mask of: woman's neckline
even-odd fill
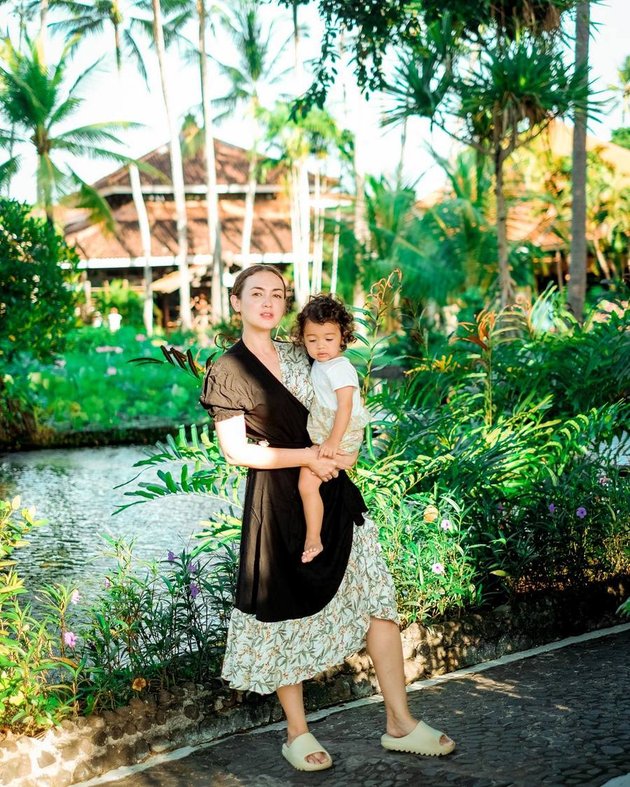
[[[261,359],[253,347],[252,349],[246,342],[242,336],[241,337],[240,341],[246,349],[269,373],[283,385],[285,384],[283,371],[282,358],[277,346],[278,343],[271,338],[270,341],[278,363],[279,376]]]

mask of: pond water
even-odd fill
[[[104,575],[113,562],[106,554],[102,534],[107,533],[135,542],[134,552],[142,559],[164,559],[169,548],[176,552],[192,540],[193,534],[200,529],[200,521],[209,518],[217,508],[216,502],[202,495],[170,496],[138,505],[112,516],[117,506],[127,501],[123,493],[134,485],[119,489],[113,488],[135,476],[134,463],[145,456],[146,447],[125,446],[82,449],[56,449],[0,455],[0,497],[10,499],[19,494],[23,507],[35,506],[38,518],[48,519],[48,524],[34,529],[28,537],[29,545],[16,551],[13,556],[17,559],[20,573],[32,589],[54,582],[72,582],[86,597],[93,597],[102,586]],[[155,472],[151,468],[143,473],[143,480],[152,480]]]

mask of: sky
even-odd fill
[[[127,120],[143,124],[141,129],[123,132],[127,147],[124,153],[138,157],[165,143],[168,136],[155,55],[148,51],[149,83],[148,89],[133,67],[125,67],[119,76],[113,68],[113,60],[107,54],[112,42],[109,37],[95,37],[77,53],[68,71],[69,82],[73,80],[101,55],[105,58],[98,71],[84,83],[85,102],[72,120],[72,126],[110,120]],[[344,124],[362,135],[367,167],[372,174],[392,176],[399,162],[400,129],[384,130],[380,124],[383,103],[376,95],[367,102],[358,94],[350,69],[341,69],[339,78],[329,97],[329,110]],[[626,56],[630,55],[630,0],[607,0],[592,6],[594,26],[590,47],[591,76],[602,98],[614,98],[608,87],[618,81],[617,71]],[[431,132],[428,121],[417,119],[409,123],[403,170],[405,183],[414,185],[419,197],[441,186],[444,177],[428,151],[432,147],[441,155],[448,155],[452,143],[441,132]],[[169,58],[169,85],[177,117],[181,120],[188,111],[200,103],[196,68],[173,54]],[[216,136],[231,143],[247,146],[251,140],[249,129],[241,111],[223,121],[217,129]],[[30,201],[34,199],[34,159],[25,153],[26,167],[12,182],[11,197]],[[272,4],[264,9],[266,21],[274,24],[274,44],[279,51],[292,30],[288,13]],[[314,58],[318,53],[321,28],[315,8],[313,4],[302,11],[302,20],[311,32],[304,45],[304,58]],[[597,123],[591,123],[590,134],[608,140],[612,130],[621,125],[621,107],[615,98]],[[116,168],[115,163],[84,160],[73,165],[83,180],[93,181]],[[211,53],[219,60],[228,60],[231,46],[221,32],[211,42]],[[15,22],[6,4],[0,10],[0,31],[8,30],[16,42]],[[271,105],[282,89],[295,91],[295,85],[281,82],[262,96]],[[211,83],[214,96],[219,97],[227,93],[227,86],[215,72]],[[59,37],[52,37],[48,46],[48,59],[52,62],[64,44]],[[284,53],[280,52],[280,64],[289,69],[292,62],[292,48],[288,45]],[[343,90],[349,98],[350,111],[345,115],[341,111]],[[194,41],[194,29],[189,32]]]

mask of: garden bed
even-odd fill
[[[132,699],[128,706],[87,718],[69,719],[39,738],[17,738],[10,734],[0,743],[0,766],[4,784],[13,787],[62,787],[90,779],[118,767],[142,762],[152,755],[183,746],[195,745],[281,719],[281,710],[275,698],[229,690],[218,679],[205,686],[187,684],[175,690]],[[468,614],[428,626],[413,623],[402,632],[405,672],[408,682],[445,673],[565,637],[609,626],[619,622],[614,612],[630,591],[630,575],[624,574],[580,588],[531,593],[514,597],[510,603],[479,614]],[[376,681],[367,655],[362,652],[351,657],[340,667],[328,671],[305,685],[305,702],[310,711],[370,695],[376,691]]]

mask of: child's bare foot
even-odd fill
[[[302,554],[301,561],[304,563],[310,562],[319,554],[323,551],[323,546],[320,539],[307,539],[305,543],[304,550]]]

